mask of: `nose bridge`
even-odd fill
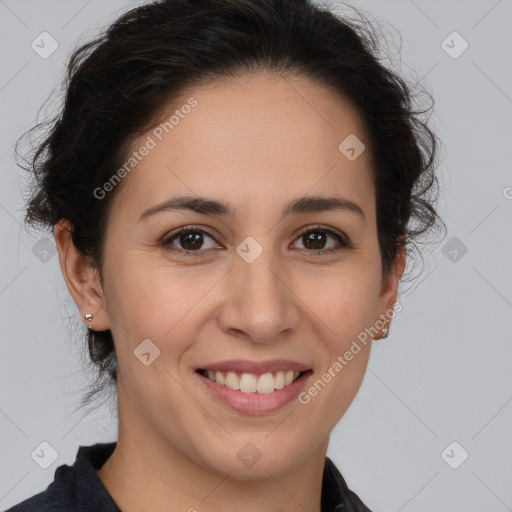
[[[236,266],[238,271],[242,274],[242,280],[246,291],[256,296],[260,295],[267,296],[266,299],[273,300],[279,299],[281,303],[283,293],[282,286],[282,282],[278,277],[279,273],[277,259],[269,249],[255,259],[253,262],[239,261]]]
[[[298,314],[292,293],[285,282],[286,277],[278,255],[271,249],[258,244],[261,248],[257,255],[258,248],[254,239],[244,241],[239,245],[231,274],[232,284],[229,285],[227,313],[223,315],[223,327],[243,331],[255,341],[262,341],[271,340],[278,336],[280,332],[292,328],[298,317]]]
[[[234,271],[241,274],[242,289],[241,294],[243,301],[254,307],[256,305],[261,305],[261,309],[268,308],[278,309],[282,307],[283,303],[286,299],[282,281],[278,277],[281,266],[275,253],[270,247],[261,248],[259,254],[255,253],[256,249],[254,240],[249,240],[240,245],[236,252],[240,254],[244,250],[248,249],[248,253],[242,253],[235,265]],[[254,260],[245,258],[245,255],[251,253],[256,254]]]

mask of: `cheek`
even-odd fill
[[[329,418],[328,422],[332,427],[347,410],[357,393],[363,380],[369,359],[372,340],[370,328],[374,323],[377,313],[377,298],[375,288],[370,281],[364,288],[359,279],[358,283],[346,281],[341,285],[331,285],[330,295],[331,299],[325,302],[323,308],[319,301],[316,307],[322,322],[325,327],[322,342],[325,355],[322,362],[322,366],[311,385],[306,391],[317,404],[312,406],[322,409]]]
[[[148,264],[144,257],[135,255],[116,260],[115,264],[104,264],[108,272],[107,295],[107,306],[114,338],[122,341],[122,346],[129,346],[133,348],[144,339],[149,338],[162,348],[176,352],[182,349],[189,337],[189,330],[185,331],[184,324],[190,329],[190,319],[200,310],[203,300],[218,280],[218,275],[203,273],[196,269],[194,273],[190,273],[171,265],[161,264]],[[182,332],[187,332],[187,336],[181,336]]]
[[[343,340],[347,341],[349,337],[355,336],[375,322],[378,308],[380,284],[380,274],[372,265],[348,266],[344,267],[334,268],[321,275],[317,273],[312,276],[307,276],[298,281],[296,293],[308,307],[330,330],[331,337],[336,344]]]
[[[321,390],[324,386],[330,390],[322,394],[327,403],[326,408],[333,411],[334,419],[347,409],[357,392],[363,379],[369,359],[372,338],[370,329],[378,318],[378,302],[380,286],[380,274],[378,267],[369,265],[359,267],[351,267],[339,268],[327,278],[314,280],[317,286],[307,286],[306,281],[300,297],[307,297],[307,304],[317,318],[322,330],[321,338],[325,351],[323,366],[318,377],[321,382],[315,387]]]

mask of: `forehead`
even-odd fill
[[[254,74],[237,78],[221,79],[208,84],[190,87],[161,111],[158,122],[132,144],[131,151],[136,151],[145,145],[151,147],[136,165],[123,185],[122,195],[130,197],[131,203],[141,211],[146,207],[180,193],[219,197],[237,206],[237,212],[242,207],[268,206],[279,198],[279,211],[283,202],[308,193],[319,195],[337,192],[371,210],[373,198],[369,151],[365,150],[353,161],[339,148],[344,140],[365,142],[365,135],[357,112],[342,98],[327,88],[304,77]]]

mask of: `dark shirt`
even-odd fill
[[[66,511],[89,512],[121,512],[98,476],[97,472],[115,449],[116,443],[99,443],[88,446],[79,446],[75,462],[72,466],[64,465],[59,466],[55,471],[54,479],[45,490],[29,498],[9,509],[5,512],[55,512]],[[326,456],[323,477],[321,503],[321,512],[371,512],[353,491],[349,490],[344,479],[332,461]]]

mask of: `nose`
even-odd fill
[[[278,264],[271,253],[264,252],[251,264],[236,256],[233,267],[224,280],[225,300],[218,316],[218,322],[221,329],[228,334],[246,338],[251,341],[261,343],[267,343],[292,332],[297,328],[301,317],[299,305],[300,301],[293,291],[293,280],[282,264]]]

